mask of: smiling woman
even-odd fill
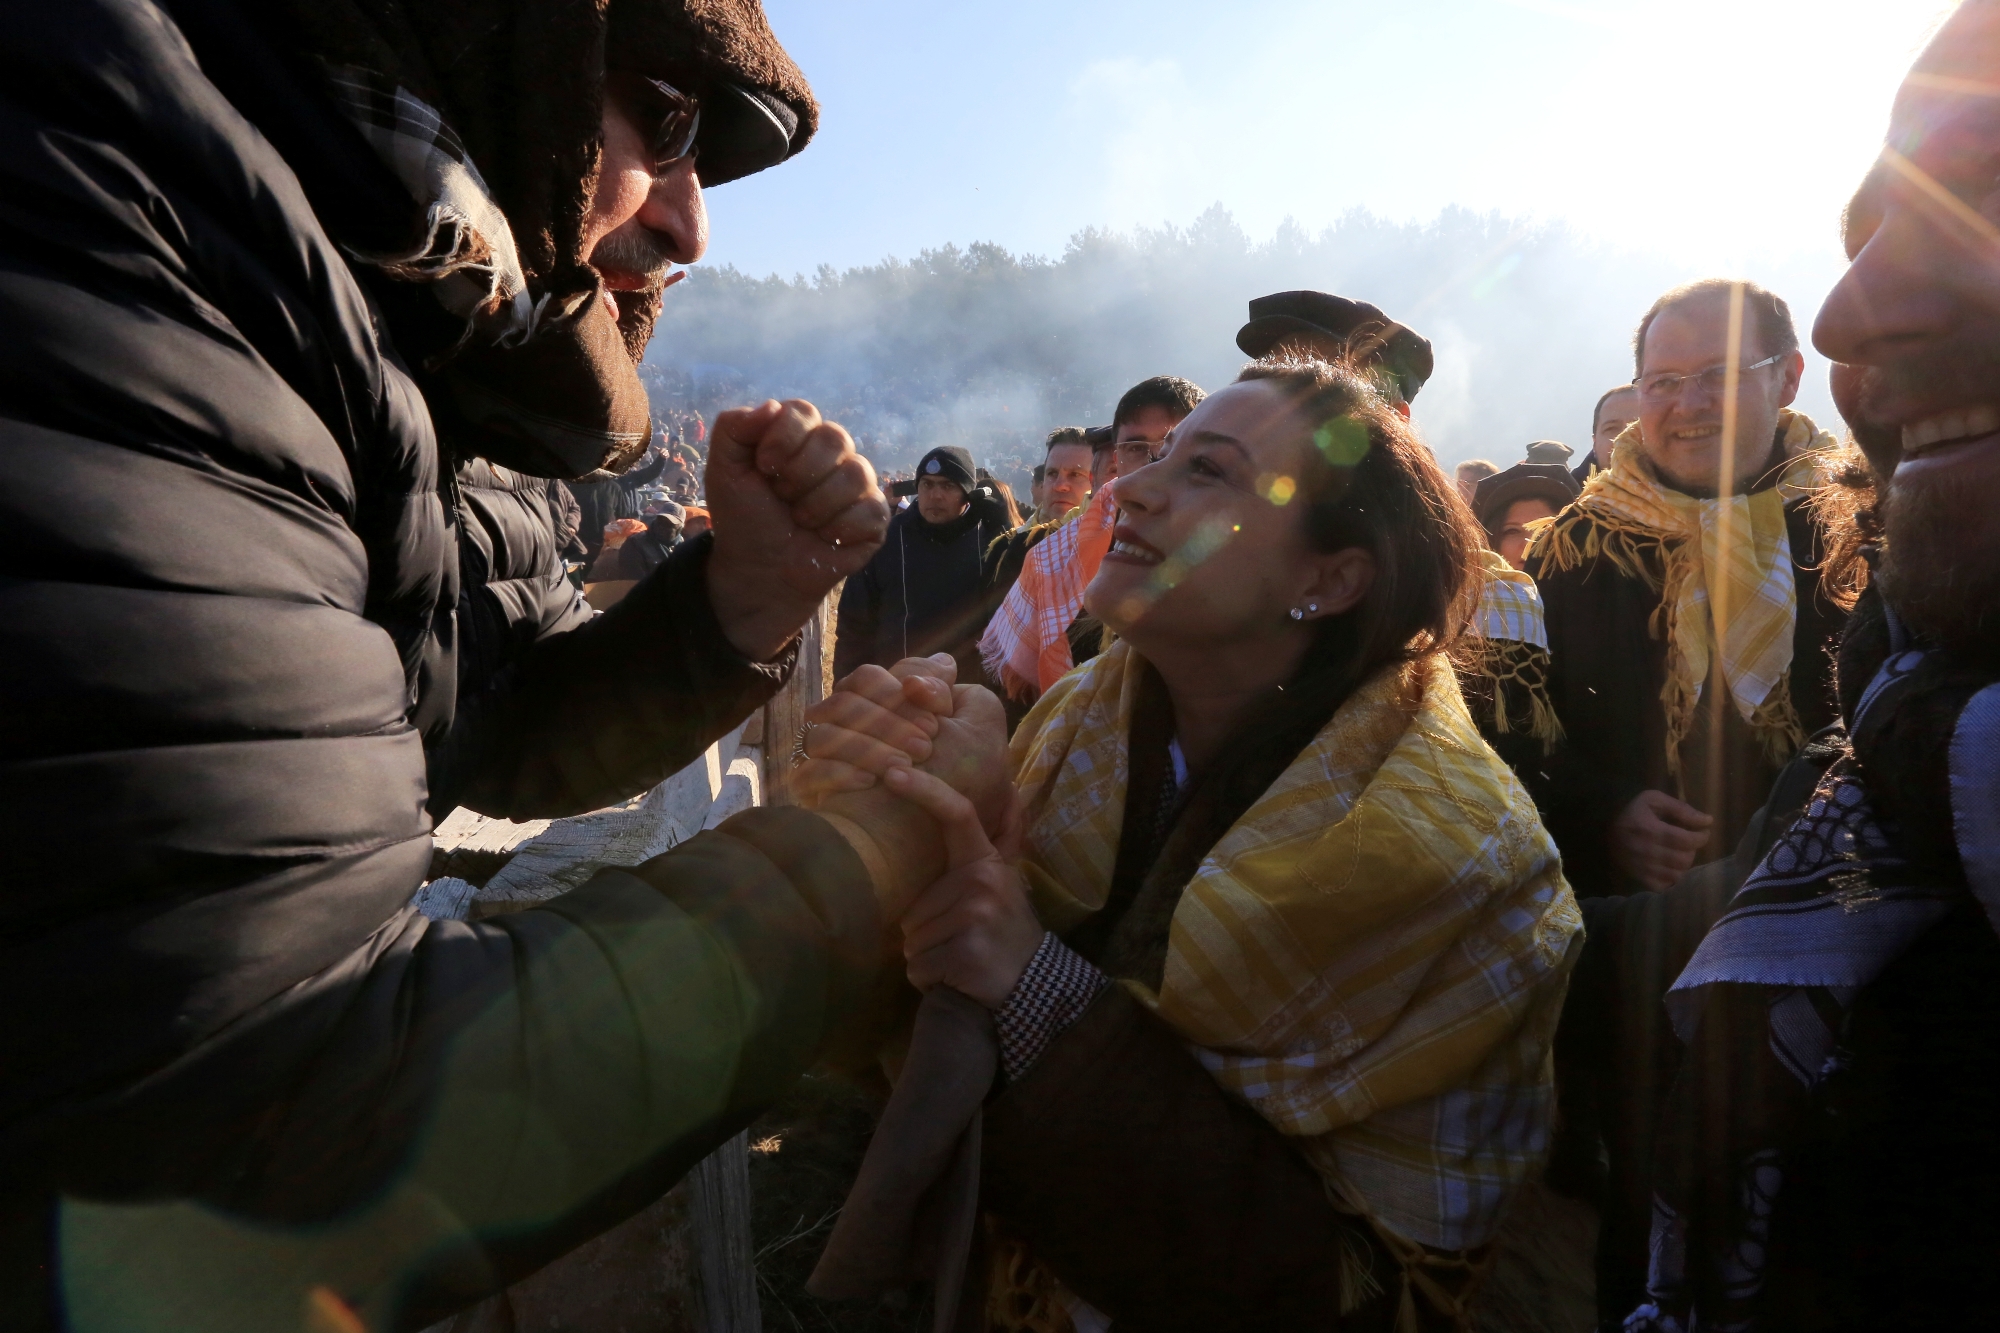
[[[1006,1086],[984,1105],[982,1202],[995,1216],[987,1328],[1090,1328],[1088,1309],[1140,1328],[1394,1326],[1406,1300],[1424,1327],[1459,1327],[1503,1210],[1544,1154],[1552,1109],[1549,1051],[1580,921],[1552,844],[1510,773],[1478,738],[1446,656],[1467,616],[1476,537],[1429,452],[1359,375],[1320,362],[1259,362],[1176,427],[1164,458],[1114,483],[1124,518],[1086,600],[1121,640],[1052,687],[1018,730],[1011,750],[1021,811],[999,838],[1012,864],[940,804],[955,863],[903,922],[913,984],[948,987],[993,1010]],[[813,761],[799,772],[802,787],[845,780],[837,765]],[[847,740],[815,731],[815,753],[858,752]],[[851,728],[859,714],[851,698],[822,714]],[[890,788],[915,799],[921,782],[883,770]]]

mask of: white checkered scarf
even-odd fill
[[[1074,666],[1066,633],[1082,607],[1083,595],[1110,546],[1117,508],[1107,485],[1087,504],[1030,550],[1014,585],[1002,601],[978,646],[989,675],[1014,699],[1032,698],[1050,687]]]

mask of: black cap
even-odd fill
[[[1567,467],[1573,453],[1571,447],[1559,441],[1551,440],[1539,440],[1531,443],[1527,448],[1525,461],[1529,464],[1557,464]]]
[[[1382,364],[1395,378],[1405,401],[1411,401],[1433,372],[1434,362],[1430,343],[1371,304],[1315,291],[1290,291],[1252,299],[1248,304],[1249,321],[1239,331],[1236,341],[1242,352],[1257,359],[1267,355],[1286,340],[1301,336],[1322,338],[1363,348],[1374,343],[1374,354],[1363,358],[1363,365]]]
[[[1577,497],[1581,488],[1568,469],[1559,463],[1526,463],[1510,468],[1482,480],[1476,490],[1473,503],[1474,513],[1482,525],[1491,535],[1511,504],[1524,499],[1543,499],[1558,513]]]
[[[924,477],[938,477],[957,484],[968,493],[974,489],[976,482],[974,463],[968,450],[958,446],[940,446],[927,453],[917,467],[917,478],[920,482]]]
[[[1083,433],[1085,442],[1096,453],[1112,448],[1116,439],[1116,428],[1110,425],[1087,427]]]

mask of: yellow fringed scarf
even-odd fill
[[[1555,850],[1524,790],[1478,735],[1448,662],[1439,654],[1382,672],[1356,692],[1206,857],[1175,908],[1160,992],[1132,989],[1189,1043],[1215,1078],[1298,1143],[1335,1192],[1393,1234],[1442,1250],[1467,1250],[1487,1242],[1507,1200],[1541,1159],[1552,1113],[1551,1044],[1581,919]],[[1124,642],[1057,682],[1023,724],[1012,745],[1017,784],[1028,806],[1026,873],[1044,921],[1060,932],[1081,923],[1106,901],[1124,817],[1136,657]]]
[[[1472,645],[1477,660],[1465,666],[1462,681],[1469,692],[1467,706],[1490,709],[1494,732],[1504,736],[1513,729],[1506,686],[1512,682],[1528,704],[1528,732],[1548,753],[1564,737],[1561,723],[1547,692],[1549,661],[1545,617],[1534,579],[1509,565],[1498,553],[1486,548],[1480,552],[1482,585],[1474,627],[1477,633]]]
[[[1545,572],[1559,572],[1601,559],[1663,594],[1653,631],[1668,643],[1665,687],[1667,772],[1679,777],[1681,747],[1690,729],[1716,653],[1735,708],[1759,738],[1771,762],[1784,763],[1803,742],[1803,729],[1790,697],[1788,682],[1797,616],[1797,588],[1783,506],[1822,485],[1821,463],[1837,442],[1802,413],[1780,412],[1779,439],[1786,463],[1779,485],[1751,494],[1700,500],[1663,485],[1641,452],[1637,422],[1617,438],[1611,466],[1591,476],[1579,498],[1535,539],[1530,553]]]

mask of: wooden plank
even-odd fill
[[[794,804],[789,792],[790,764],[796,738],[807,708],[825,698],[832,688],[833,641],[836,630],[836,611],[840,589],[836,588],[822,603],[817,614],[808,620],[802,632],[797,666],[786,686],[765,705],[764,716],[765,802],[772,805]]]
[[[690,1179],[693,1189],[692,1207],[697,1259],[700,1271],[704,1333],[761,1333],[761,1313],[756,1281],[751,1220],[747,1133],[740,1133],[698,1164]]]

